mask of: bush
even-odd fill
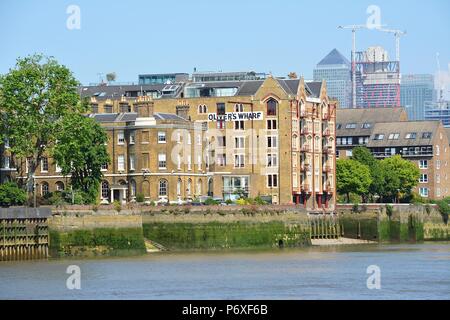
[[[65,204],[66,204],[66,202],[63,194],[62,193],[63,192],[58,192],[53,192],[49,198],[48,199],[50,204],[56,206],[61,206]]]
[[[253,200],[255,200],[255,204],[260,205],[266,205],[267,203],[267,202],[263,200],[260,196],[258,196]]]
[[[389,218],[391,218],[393,213],[393,206],[388,204],[386,206],[386,213]]]
[[[448,222],[448,217],[450,213],[450,207],[447,201],[445,200],[438,200],[440,201],[436,201],[436,203],[438,206],[439,212],[441,213],[444,223],[447,224]]]
[[[220,203],[212,198],[207,198],[204,203],[206,205],[217,205]]]
[[[17,186],[15,183],[9,182],[0,185],[0,205],[2,206],[6,206],[23,205],[27,200],[27,195],[25,191]]]
[[[136,194],[136,202],[141,203],[143,203],[145,199],[144,195],[139,193],[140,194]]]
[[[121,202],[117,201],[114,201],[113,203],[114,209],[118,212],[120,212],[122,210],[122,206]]]

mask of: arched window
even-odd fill
[[[135,197],[136,195],[136,181],[134,180],[130,180],[130,189],[131,197]]]
[[[187,190],[186,190],[188,195],[191,195],[192,181],[191,179],[188,179],[187,186]]]
[[[196,193],[199,195],[201,195],[202,191],[202,181],[203,180],[199,179],[197,181],[197,188]]]
[[[55,183],[56,187],[56,191],[62,192],[62,190],[63,192],[65,188],[64,187],[64,183],[60,181],[59,181]]]
[[[159,181],[159,196],[164,197],[162,196],[167,196],[168,192],[168,181],[163,179]]]
[[[110,195],[109,184],[107,181],[103,181],[101,185],[101,190],[102,198],[104,199],[108,199]]]
[[[180,179],[178,179],[177,184],[177,195],[180,196],[181,194],[182,180]]]
[[[298,142],[298,136],[294,134],[292,138],[292,147],[293,149],[297,149],[298,145],[297,140]]]
[[[198,108],[198,113],[200,114],[207,113],[207,106],[205,105],[199,105]]]
[[[275,116],[277,115],[277,111],[278,103],[275,99],[271,98],[267,101],[267,116]]]
[[[42,182],[41,185],[41,195],[44,196],[48,194],[49,192],[49,184],[46,182]]]

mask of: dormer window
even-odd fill
[[[416,135],[418,135],[414,132],[412,133],[407,133],[405,137],[405,139],[416,139]]]
[[[346,129],[355,129],[356,127],[356,123],[350,123],[346,125]]]
[[[372,127],[371,123],[363,123],[361,126],[362,129],[370,129]]]
[[[375,134],[373,141],[374,140],[383,140],[384,138],[384,134]]]
[[[278,103],[275,99],[271,98],[267,101],[267,116],[275,116],[277,115],[277,111]]]
[[[388,136],[388,140],[398,140],[400,135],[399,133],[392,133]]]

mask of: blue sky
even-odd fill
[[[261,0],[222,0],[157,1],[53,0],[1,0],[0,5],[0,27],[2,35],[2,44],[0,52],[0,73],[5,73],[13,66],[17,57],[39,52],[53,56],[73,70],[77,78],[84,84],[98,81],[98,73],[116,72],[118,81],[136,81],[138,73],[181,72],[191,72],[195,66],[199,71],[230,71],[251,70],[285,76],[292,70],[311,79],[314,66],[332,49],[336,48],[349,58],[351,47],[351,32],[336,29],[340,24],[364,24],[368,17],[366,10],[369,5],[378,5],[381,10],[381,22],[389,27],[407,30],[408,34],[401,40],[402,73],[436,73],[436,52],[440,52],[442,69],[447,70],[450,59],[450,0],[368,0],[313,1]],[[357,34],[358,49],[364,49],[370,45],[384,45],[394,57],[394,37],[390,34],[367,30],[363,30]],[[66,10],[70,4],[78,5],[81,11],[81,30],[69,30],[66,26],[67,15]]]

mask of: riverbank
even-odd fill
[[[375,243],[395,243],[449,240],[450,230],[435,207],[429,206],[396,205],[392,206],[380,205],[365,205],[359,206],[341,205],[334,215],[312,215],[294,206],[270,206],[188,207],[171,207],[133,208],[134,211],[100,210],[96,211],[84,208],[52,208],[53,215],[48,220],[50,256],[54,257],[79,256],[136,255],[148,252],[169,251],[286,248],[308,247],[314,245],[320,246]]]

